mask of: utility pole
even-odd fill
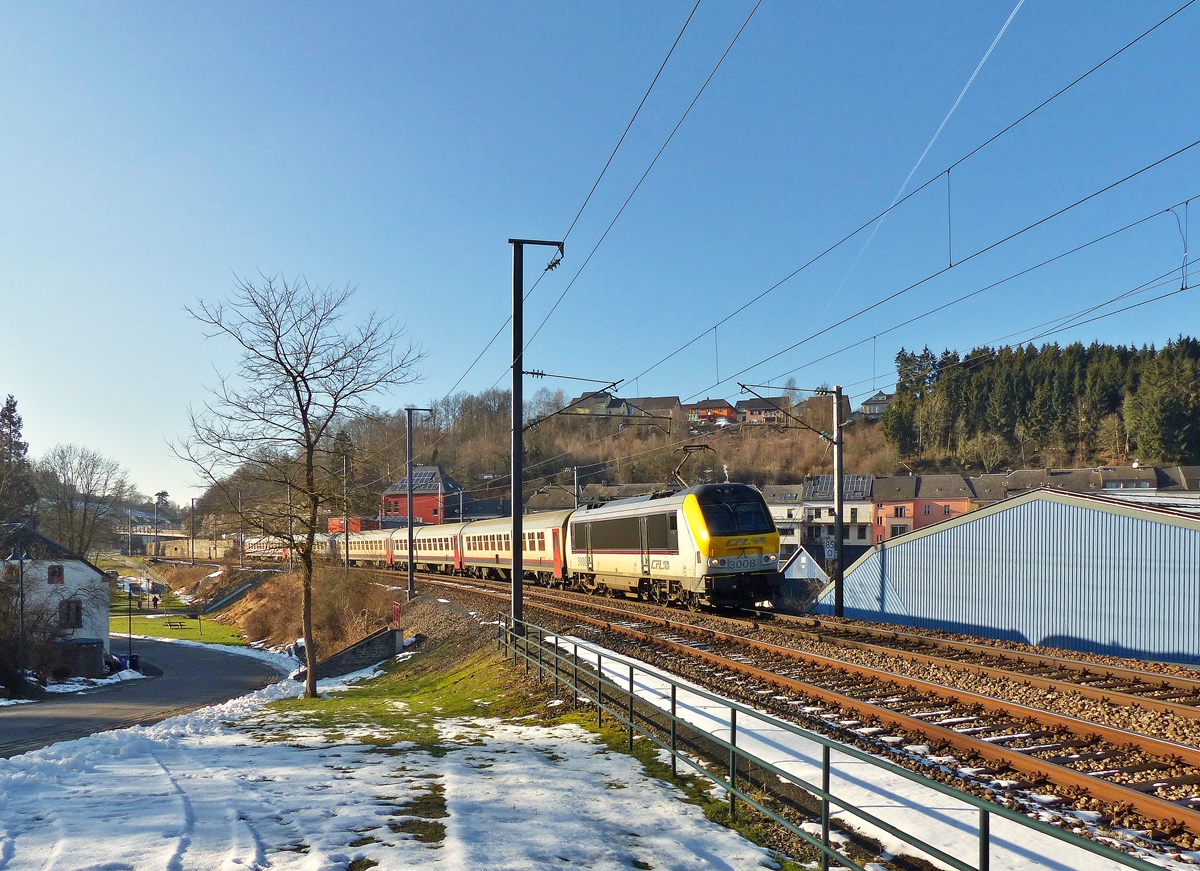
[[[158,516],[159,498],[156,494],[154,504],[153,538],[154,540],[154,558],[158,559],[159,555],[158,522]]]
[[[194,496],[191,500],[190,526],[191,540],[190,553],[191,551],[191,565],[195,566],[195,499]]]
[[[413,444],[412,440],[413,420],[413,414],[418,411],[432,413],[432,409],[424,408],[406,407],[406,480],[407,528],[407,598],[410,602],[415,596],[415,578],[413,512]]]
[[[563,242],[509,238],[512,248],[512,380],[511,397],[512,419],[511,442],[511,510],[512,522],[511,545],[511,613],[514,631],[523,635],[525,630],[519,625],[523,618],[523,399],[523,300],[524,296],[523,249],[525,245],[557,247],[559,260],[563,253]]]
[[[832,434],[833,438],[833,466],[835,559],[834,574],[834,615],[839,618],[844,616],[844,535],[843,506],[844,471],[843,467],[844,437],[842,419],[842,386],[836,385],[833,392]]]
[[[127,509],[128,525],[128,556],[132,558],[133,554],[132,538],[133,534],[132,525],[132,509]]]
[[[574,494],[575,508],[578,509],[580,502],[580,492],[579,485],[578,466],[573,466],[574,478]]]
[[[238,501],[239,529],[238,539],[239,559],[239,567],[244,569],[245,545],[245,538],[243,529],[242,498],[241,492],[239,490]]]
[[[344,565],[345,571],[347,575],[350,565],[349,550],[348,498],[347,484],[348,466],[348,457],[347,453],[343,452],[343,509]]]
[[[294,571],[293,557],[294,545],[294,521],[292,509],[292,489],[290,481],[287,486],[288,509],[289,529],[288,552],[288,569],[289,573]]]

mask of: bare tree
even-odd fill
[[[296,557],[302,577],[302,619],[307,668],[306,695],[316,696],[316,659],[312,623],[313,551],[323,505],[341,503],[342,458],[333,440],[346,418],[369,412],[368,397],[382,389],[416,381],[415,365],[422,355],[411,343],[402,352],[395,348],[404,330],[374,313],[350,328],[343,324],[352,288],[312,287],[302,276],[290,282],[282,277],[261,276],[261,283],[239,278],[228,302],[199,302],[187,311],[207,328],[208,336],[232,339],[240,351],[233,376],[223,374],[201,410],[189,409],[191,433],[175,452],[192,463],[205,481],[223,494],[230,510],[239,511],[248,527],[281,539]]]
[[[109,521],[115,518],[117,506],[130,491],[127,475],[118,462],[86,447],[74,444],[58,444],[37,462],[37,490],[47,508],[40,511],[39,524],[41,530],[73,552],[86,556],[107,530]]]

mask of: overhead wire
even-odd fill
[[[691,395],[690,399],[730,381],[819,337],[951,271],[1000,246],[1005,244],[1119,186],[1200,145],[1200,138],[1069,204],[974,252],[955,263],[939,269],[928,275],[825,327],[786,347]]]
[[[565,244],[608,170],[683,36],[700,4],[701,0],[696,0],[649,85],[645,91],[617,142],[563,236],[561,241]],[[475,367],[511,322],[512,318],[510,314],[444,396],[449,398]],[[522,299],[528,299],[546,275],[556,267],[560,255],[556,255],[524,294]],[[395,441],[379,450],[386,450],[394,445]],[[424,449],[431,449],[432,444]]]
[[[701,0],[697,0],[650,83],[609,156],[563,236],[561,241],[565,244],[605,175],[676,48],[700,4]],[[451,395],[473,369],[511,322],[512,318],[511,313],[476,357],[447,393]],[[552,269],[545,269],[538,277],[528,291],[524,293],[523,299],[528,299],[543,278]]]
[[[994,282],[945,302],[920,314],[915,315],[865,338],[802,364],[767,380],[768,384],[794,374],[802,370],[909,325],[989,291],[1130,230],[1172,211],[1176,207],[1161,209],[1127,224],[1009,275]]]
[[[1121,314],[1136,308],[1176,296],[1194,288],[1185,284],[1168,292],[1093,317],[1079,320],[1086,315],[1129,297],[1174,283],[1174,276],[1178,274],[1178,266],[1173,268],[1131,289],[1095,305],[1033,325],[979,344],[956,364],[951,364],[948,368],[956,368],[984,358],[975,358],[969,355],[981,350],[1000,350],[1021,347],[1043,338],[1061,333],[1073,328]],[[999,345],[994,344],[1024,333],[1034,333],[1020,341]],[[853,387],[873,380],[865,377],[859,381],[851,382],[844,386]],[[1189,273],[1187,278],[1200,273],[1200,268]],[[883,385],[895,387],[898,381],[892,381]],[[867,395],[860,392],[854,396]]]
[[[527,349],[539,334],[591,260],[648,176],[724,62],[762,3],[762,0],[757,1],[681,116],[594,246],[532,335],[524,344],[523,351]]]
[[[839,248],[892,211],[901,207],[910,199],[938,180],[949,171],[956,168],[1101,69],[1194,4],[1198,0],[1188,0],[1184,4],[1025,113],[894,203],[862,223],[793,271],[710,326],[629,380],[640,379],[696,343],[707,335],[761,300]]]

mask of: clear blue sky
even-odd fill
[[[423,402],[447,391],[509,312],[509,236],[556,238],[564,233],[687,15],[692,3],[513,3],[4,4],[0,10],[0,286],[5,306],[0,392],[16,394],[33,454],[64,440],[87,444],[121,461],[142,491],[194,496],[193,478],[166,445],[186,432],[186,410],[230,363],[230,347],[203,337],[182,306],[229,293],[235,275],[302,272],[311,282],[355,285],[357,308],[394,314],[427,350],[421,384],[379,399],[384,408]],[[623,215],[529,352],[529,367],[598,378],[632,378],[889,204],[1016,3],[807,3],[766,0]],[[1199,138],[1195,109],[1197,5],[952,172],[954,254],[962,257]],[[1112,297],[1181,264],[1183,243],[1167,215],[987,294],[878,339],[873,372],[871,342],[796,373],[798,383],[887,384],[888,363],[900,345],[969,348]],[[912,179],[923,182],[1183,3],[1025,2]],[[864,252],[865,233],[719,329],[721,378],[946,265],[946,192],[939,182],[890,215]],[[1200,192],[1199,148],[743,376],[761,383],[916,314]],[[529,298],[530,332],[576,271],[753,5],[704,1],[569,243],[565,262]],[[1197,328],[1198,303],[1191,292],[1054,336],[1055,340],[1159,343]],[[737,397],[735,384],[715,385],[717,364],[711,335],[630,386],[626,394]],[[459,389],[487,389],[505,372],[505,336]]]

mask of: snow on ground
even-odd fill
[[[125,681],[143,679],[145,675],[133,670],[127,669],[104,678],[91,678],[77,677],[58,683],[48,683],[44,690],[48,693],[76,693],[99,687],[107,686]]]
[[[243,697],[146,727],[116,730],[0,761],[0,870],[45,869],[337,869],[359,858],[377,862],[380,869],[504,869],[557,868],[752,869],[775,866],[767,852],[708,820],[670,786],[645,776],[635,759],[609,751],[579,726],[542,727],[490,719],[442,720],[439,726],[443,754],[403,743],[386,749],[363,745],[348,729],[329,735],[265,707],[268,701],[297,695],[302,687],[287,680]],[[323,693],[345,687],[348,678],[319,682]]]
[[[192,640],[164,637],[112,632],[111,638],[129,638],[205,648],[234,655],[245,656],[258,659],[269,664],[282,674],[287,674],[296,667],[297,661],[293,656],[276,650],[252,645],[246,646],[227,644],[210,644]],[[0,871],[4,868],[0,864]]]
[[[831,793],[961,860],[973,863],[978,854],[978,810],[974,807],[858,759],[833,751],[831,755]],[[1017,871],[1116,871],[1124,866],[992,814],[990,823],[992,868]],[[765,722],[741,716],[737,723],[737,745],[756,757],[811,783],[821,783],[821,745]],[[634,691],[640,699],[669,711],[670,685],[657,676],[665,673],[645,663],[608,651],[602,653],[605,677],[621,687],[629,686],[629,664],[635,664]],[[677,716],[701,730],[728,742],[730,731],[728,708],[681,689],[677,693]],[[888,854],[920,856],[940,867],[951,867],[934,861],[896,837],[853,816],[835,811],[832,818],[839,825],[859,831],[879,842]],[[1161,854],[1140,853],[1139,857],[1171,869],[1196,871],[1197,865],[1175,862]],[[1057,814],[1081,824],[1091,822],[1086,814],[1048,808],[1042,816],[1049,822]],[[569,654],[575,642],[590,644],[587,640],[563,637],[557,642]],[[580,646],[579,659],[595,668],[596,655]],[[913,746],[906,749],[936,762],[938,757],[929,756],[929,747]],[[1200,862],[1200,852],[1181,854],[1192,862]],[[683,686],[697,686],[674,677]]]

